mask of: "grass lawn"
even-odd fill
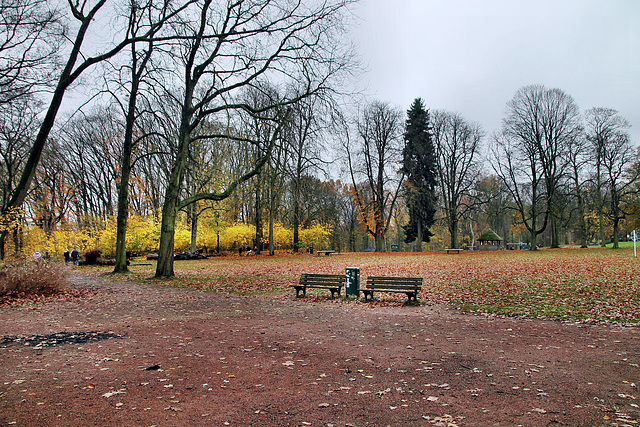
[[[587,320],[629,323],[640,323],[640,261],[633,257],[633,248],[599,249],[561,249],[555,250],[479,252],[448,255],[444,253],[370,253],[338,254],[330,256],[286,255],[247,257],[229,256],[197,261],[175,261],[176,279],[169,280],[173,285],[203,290],[248,295],[275,295],[294,297],[294,290],[287,285],[295,283],[302,272],[343,274],[346,267],[360,267],[362,282],[370,275],[424,277],[424,286],[418,300],[449,303],[466,311],[504,315],[567,320]],[[142,261],[132,265],[129,277],[145,281],[154,274],[155,263]],[[380,294],[381,300],[404,302],[404,297]],[[111,270],[106,266],[92,271],[103,273]]]

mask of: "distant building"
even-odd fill
[[[486,251],[491,250],[499,250],[504,249],[503,243],[503,239],[496,233],[492,230],[488,229],[477,238],[478,245],[476,250],[482,250]]]

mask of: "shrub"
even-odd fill
[[[38,263],[33,261],[22,259],[17,259],[6,264],[0,274],[0,297],[5,297],[14,298],[33,295],[42,295],[46,296],[56,294],[62,292],[66,286],[67,282],[67,275],[65,267],[42,260]]]
[[[310,246],[317,249],[328,248],[329,244],[329,236],[331,231],[329,227],[324,226],[316,224],[308,228],[300,230],[300,243],[301,247]]]

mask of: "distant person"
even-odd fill
[[[71,257],[73,261],[73,265],[78,265],[79,252],[74,247],[74,249],[71,253]]]
[[[70,253],[68,249],[69,248],[65,249],[63,256],[64,255],[65,264],[68,264],[70,260]]]
[[[38,263],[39,262],[41,258],[41,254],[40,252],[36,250],[33,255],[33,258],[36,263]]]
[[[50,261],[51,257],[48,251],[45,251],[45,253],[43,257],[44,260],[46,261]]]
[[[241,245],[238,250],[239,256],[242,256],[243,255],[244,247]]]

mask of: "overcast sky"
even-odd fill
[[[541,84],[549,88],[558,88],[573,97],[581,111],[594,107],[607,107],[616,109],[631,122],[632,143],[640,144],[640,0],[362,0],[355,11],[360,20],[352,35],[367,71],[363,79],[367,85],[366,91],[372,98],[388,102],[407,110],[415,97],[421,97],[429,109],[445,109],[461,113],[467,120],[479,122],[488,134],[498,129],[507,103],[519,88],[531,84]]]

